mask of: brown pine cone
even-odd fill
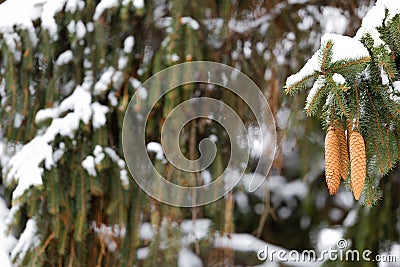
[[[338,139],[339,147],[340,172],[340,176],[345,180],[347,178],[348,170],[349,157],[348,154],[347,142],[344,129],[342,125],[343,124],[338,124],[335,131]]]
[[[366,174],[366,157],[365,146],[363,138],[358,131],[352,131],[350,135],[350,154],[351,176],[351,187],[353,191],[354,196],[356,200],[359,200],[362,192],[365,180]]]
[[[340,163],[339,156],[340,158],[339,144],[337,136],[333,127],[329,127],[325,140],[325,165],[326,181],[328,189],[330,195],[333,195],[337,193],[340,183]]]

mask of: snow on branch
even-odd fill
[[[102,105],[97,102],[92,103],[92,97],[90,91],[90,84],[86,83],[77,86],[71,95],[63,100],[60,105],[55,107],[41,110],[36,114],[36,123],[42,122],[48,119],[52,120],[51,124],[44,131],[22,147],[10,160],[8,165],[9,169],[6,178],[7,183],[17,182],[17,186],[13,193],[13,200],[18,199],[30,186],[43,184],[42,176],[44,169],[40,166],[44,161],[44,166],[47,170],[51,169],[59,158],[53,152],[52,143],[58,135],[70,138],[74,138],[75,133],[79,128],[80,122],[87,124],[92,120],[94,129],[102,127],[106,123],[106,119],[105,115],[108,111],[108,107]],[[65,112],[69,112],[65,116],[61,117]]]
[[[362,58],[368,58],[369,56],[368,51],[360,41],[355,38],[352,38],[348,36],[344,36],[336,34],[327,33],[322,36],[321,41],[322,44],[332,43],[332,58],[329,63],[334,63],[343,60],[354,60]],[[286,81],[286,88],[291,88],[295,86],[307,78],[312,76],[316,73],[321,72],[321,66],[324,62],[319,60],[319,56],[323,48],[324,50],[324,45],[321,46],[307,62],[299,72],[288,77]],[[286,90],[289,92],[291,90]]]
[[[364,35],[368,33],[372,37],[374,41],[374,46],[376,47],[380,45],[385,45],[384,41],[380,37],[377,27],[380,27],[385,19],[385,10],[387,9],[389,13],[388,14],[387,20],[392,19],[395,15],[400,13],[400,1],[386,0],[378,0],[375,5],[366,15],[363,19],[360,29],[356,33],[355,39],[360,40]]]

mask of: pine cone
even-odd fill
[[[341,123],[339,123],[335,130],[338,139],[339,147],[340,172],[340,176],[345,180],[347,178],[348,168],[348,164],[349,160],[348,157],[348,153],[347,142],[344,129]]]
[[[352,131],[353,127],[353,123],[350,119],[346,119],[346,123],[347,137],[347,146],[349,149],[350,145],[350,135],[353,130]]]
[[[339,148],[339,144],[337,136],[333,127],[329,127],[325,140],[325,165],[326,181],[328,189],[330,195],[333,195],[337,193],[340,183],[340,161],[339,159],[340,155]]]
[[[359,200],[362,192],[366,175],[366,161],[365,146],[363,138],[360,133],[356,131],[352,131],[350,135],[350,154],[351,176],[351,187],[353,191],[354,196],[356,200]]]

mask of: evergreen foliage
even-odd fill
[[[130,25],[144,25],[144,9],[135,8],[130,0],[109,8],[102,9],[93,1],[80,1],[70,2],[60,1],[54,3],[59,9],[54,15],[54,24],[45,24],[44,15],[33,22],[33,27],[16,27],[15,32],[4,32],[0,41],[1,54],[1,67],[0,80],[2,107],[0,111],[2,135],[8,146],[18,152],[10,160],[11,169],[4,169],[8,198],[12,201],[10,229],[21,229],[23,237],[26,219],[35,223],[39,242],[13,255],[16,266],[132,266],[137,260],[135,256],[139,242],[138,227],[144,199],[143,195],[128,174],[120,149],[120,131],[124,112],[130,96],[140,83],[134,69],[140,60],[132,53],[135,39],[142,34],[139,28]],[[36,168],[40,178],[34,180]],[[32,158],[38,165],[31,165]],[[22,151],[19,144],[24,144]],[[139,47],[145,44],[135,44]]]
[[[380,75],[379,65],[373,70],[370,55],[354,60],[335,61],[333,49],[323,49],[317,54],[325,72],[311,72],[292,92],[300,92],[293,98],[283,97],[280,90],[283,79],[303,62],[326,27],[323,14],[324,7],[347,19],[348,27],[340,33],[352,33],[359,22],[357,6],[369,7],[369,1],[258,1],[212,1],[158,0],[150,1],[130,0],[74,1],[33,1],[31,19],[11,23],[11,28],[0,26],[0,166],[1,170],[0,209],[4,198],[9,210],[8,219],[9,237],[16,237],[9,258],[18,266],[182,266],[180,260],[183,249],[191,252],[193,266],[200,258],[204,266],[257,265],[256,251],[233,249],[222,245],[232,241],[236,232],[255,234],[260,240],[248,234],[251,245],[262,243],[260,239],[288,248],[304,249],[312,246],[311,235],[327,222],[339,225],[350,210],[359,213],[361,224],[350,227],[357,247],[379,250],[380,240],[398,240],[398,233],[393,227],[398,221],[392,213],[399,207],[396,186],[382,187],[392,196],[384,198],[385,217],[375,208],[370,214],[362,208],[350,209],[348,205],[341,206],[344,215],[332,219],[329,214],[338,207],[327,201],[321,201],[319,176],[322,151],[319,141],[320,128],[315,121],[298,115],[309,83],[305,80],[318,79],[317,98],[309,103],[308,114],[319,114],[324,99],[335,91],[341,98],[329,97],[335,104],[344,103],[347,114],[353,114],[353,80],[366,80],[364,87],[369,84],[368,77],[374,71]],[[271,180],[255,193],[249,195],[242,184],[221,200],[201,208],[183,209],[161,204],[145,195],[130,178],[122,157],[121,138],[121,123],[130,98],[148,77],[171,65],[192,60],[209,60],[224,63],[239,69],[255,81],[265,93],[278,123],[279,140],[292,150],[290,156],[280,147],[272,172]],[[253,118],[243,103],[219,88],[191,84],[183,86],[162,99],[155,108],[147,125],[147,141],[159,142],[159,131],[166,114],[179,103],[193,96],[208,96],[221,99],[234,108],[247,125],[251,125]],[[214,134],[218,140],[218,153],[209,173],[211,178],[223,171],[228,156],[226,135],[220,127],[200,119],[185,126],[182,133],[181,150],[190,159],[198,157],[196,143],[203,138]],[[154,165],[173,182],[184,185],[202,184],[206,179],[202,172],[191,177],[154,157]],[[391,57],[384,59],[386,73],[393,73],[391,84],[395,83],[399,62]],[[139,93],[140,101],[151,101],[159,88],[155,86]],[[376,196],[376,180],[368,176],[366,182],[371,190],[363,193]],[[380,128],[386,125],[382,115],[386,106],[376,105]],[[397,124],[384,129],[397,140]],[[342,110],[337,106],[334,117],[344,123],[346,115],[338,115]],[[344,75],[346,82],[338,84],[335,73]],[[398,43],[388,36],[385,42],[396,48]],[[383,102],[392,100],[376,91],[371,97],[381,96]],[[365,118],[359,121],[363,132],[368,131]],[[370,166],[381,158],[369,156]],[[383,27],[380,31],[396,31],[395,27]],[[359,97],[363,103],[370,101],[365,94]],[[335,40],[326,40],[323,47],[330,43],[335,48]],[[396,106],[387,106],[391,113],[396,114]],[[285,122],[284,116],[289,107],[292,111]],[[304,25],[305,17],[312,20],[312,25]],[[331,119],[327,114],[323,123],[328,125]],[[385,24],[395,22],[389,18]]]
[[[361,38],[357,36],[353,38],[327,34],[322,38],[323,42],[320,48],[299,73],[288,78],[284,91],[288,94],[293,94],[313,84],[306,101],[305,110],[308,116],[321,115],[322,123],[325,129],[339,121],[344,125],[347,121],[351,122],[348,131],[355,130],[360,132],[364,138],[367,156],[367,181],[364,188],[365,203],[369,205],[376,203],[379,193],[376,186],[380,177],[385,175],[395,167],[399,157],[400,147],[398,146],[400,101],[398,96],[400,92],[399,82],[400,64],[398,40],[400,40],[399,25],[399,14],[390,14],[386,8],[384,18],[376,28],[382,41],[379,45],[375,39],[366,31]],[[316,64],[316,55],[319,59]],[[364,47],[360,47],[360,41]]]

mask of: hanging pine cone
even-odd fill
[[[350,145],[350,133],[351,133],[353,128],[353,124],[351,120],[350,119],[346,119],[346,123],[347,137],[347,147],[351,146]]]
[[[339,144],[337,136],[333,127],[329,127],[325,140],[325,163],[326,181],[328,189],[330,195],[333,195],[337,193],[340,183],[340,163],[339,156],[340,158]]]
[[[351,186],[355,199],[357,200],[360,198],[363,188],[366,175],[366,161],[365,146],[363,138],[360,133],[356,131],[352,131],[350,135],[350,154],[351,176]]]
[[[338,139],[339,147],[340,172],[340,176],[345,180],[347,178],[348,168],[348,161],[349,163],[348,157],[348,153],[347,142],[344,129],[340,121],[336,128],[336,134]]]

